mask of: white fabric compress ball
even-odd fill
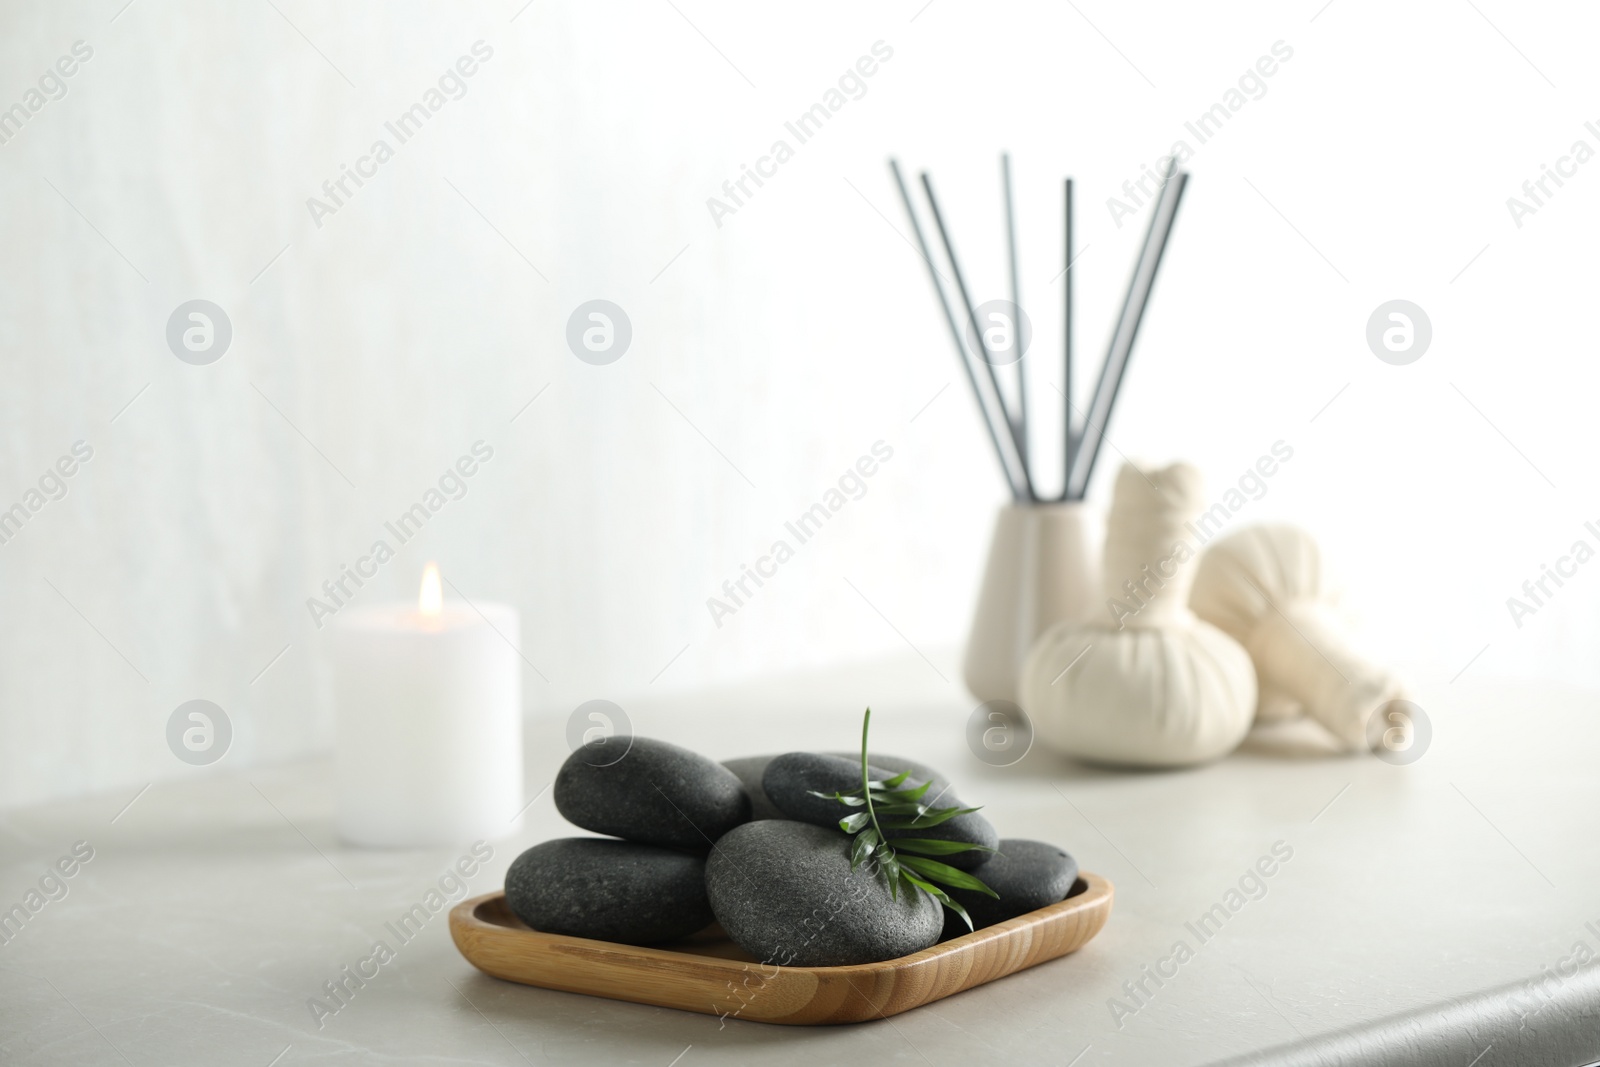
[[[1348,750],[1373,748],[1387,723],[1374,713],[1388,702],[1405,697],[1401,679],[1354,651],[1334,604],[1334,591],[1315,539],[1305,531],[1288,524],[1264,524],[1245,529],[1218,540],[1202,555],[1189,602],[1196,613],[1242,642],[1255,664],[1261,697],[1260,718],[1266,721],[1304,713],[1329,730]]]
[[[1257,698],[1255,671],[1245,650],[1231,637],[1198,618],[1187,608],[1194,565],[1184,526],[1205,507],[1201,477],[1196,468],[1183,463],[1144,472],[1127,463],[1119,473],[1107,524],[1104,581],[1106,612],[1088,623],[1061,623],[1042,634],[1030,652],[1022,672],[1020,697],[1041,741],[1057,751],[1088,760],[1138,766],[1190,765],[1216,759],[1235,749],[1251,726]]]

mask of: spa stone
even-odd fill
[[[763,773],[774,757],[770,754],[726,760],[722,764],[736,774],[744,785],[752,803],[752,820],[790,817],[773,805],[762,786]],[[883,777],[890,777],[903,771],[911,771],[910,783],[919,784],[924,781],[932,781],[930,794],[938,795],[949,787],[949,780],[935,769],[923,763],[894,756],[874,753],[872,757],[872,767]],[[853,769],[858,766],[859,755],[840,751],[825,754],[830,756],[850,760]]]
[[[941,794],[950,788],[950,779],[931,766],[921,762],[874,751],[869,755],[873,769],[881,769],[888,778],[903,772],[911,772],[906,784],[919,785],[926,780],[932,782],[929,792],[930,797]],[[855,752],[835,751],[825,754],[847,759],[854,765],[859,766],[859,750]]]
[[[741,825],[717,842],[706,864],[706,888],[714,915],[733,940],[758,960],[782,966],[839,966],[878,962],[914,953],[935,944],[942,930],[942,906],[922,892],[901,892],[894,899],[883,877],[864,866],[851,870],[849,837],[839,831],[788,820],[767,820]]]
[[[811,791],[826,793],[860,791],[861,780],[859,761],[817,753],[790,753],[771,759],[761,781],[768,798],[787,818],[836,829],[840,819],[861,809],[811,795]],[[921,830],[889,832],[888,838],[907,837],[966,842],[992,848],[998,843],[997,833],[982,813],[974,812],[957,816],[936,826]],[[936,858],[957,869],[972,870],[984,865],[991,853],[975,850]],[[937,783],[924,798],[940,797],[934,807],[964,806],[949,788],[940,795]],[[892,777],[892,773],[874,763],[869,766],[874,781]]]
[[[705,861],[697,856],[660,847],[610,839],[570,838],[544,842],[523,852],[508,868],[505,880],[506,902],[515,915],[533,929],[549,933],[640,945],[659,944],[678,940],[708,926],[713,919],[705,888]]]
[[[839,757],[807,752],[793,752],[770,758],[762,778],[763,789],[771,803],[787,818],[836,829],[839,820],[858,810],[835,801],[811,795],[813,791],[825,793],[860,791],[861,783],[860,763]],[[874,780],[888,777],[879,768],[873,767],[871,771]]]
[[[1063,900],[1077,879],[1077,861],[1063,849],[1041,842],[1019,839],[1004,839],[999,842],[999,849],[975,875],[999,895],[998,900],[972,890],[946,888],[949,895],[968,910],[975,931]],[[958,936],[970,932],[957,913],[946,910],[944,938]]]
[[[625,755],[607,764],[590,745],[579,748],[565,761],[554,783],[554,803],[561,815],[578,827],[636,842],[701,851],[750,816],[751,802],[738,777],[730,769],[692,751],[662,741],[634,737]]]

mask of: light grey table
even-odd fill
[[[454,951],[443,910],[402,946],[387,926],[420,901],[468,846],[424,852],[368,852],[341,847],[332,831],[330,762],[241,771],[215,768],[113,795],[0,814],[0,909],[18,902],[80,840],[94,853],[0,950],[0,1062],[287,1066],[305,1062],[647,1065],[893,1063],[1199,1064],[1354,1028],[1408,1010],[1490,1047],[1476,1067],[1529,1061],[1528,1032],[1558,1041],[1573,1027],[1572,1003],[1591,1004],[1595,971],[1553,980],[1579,943],[1600,954],[1600,855],[1594,847],[1600,786],[1592,765],[1600,732],[1600,695],[1546,685],[1422,683],[1419,700],[1434,724],[1431,748],[1412,766],[1324,755],[1286,735],[1257,737],[1223,763],[1191,771],[1133,775],[1086,768],[1037,750],[1013,768],[987,768],[966,751],[963,726],[972,708],[947,657],[904,659],[698,694],[623,701],[636,729],[719,757],[854,745],[863,704],[873,704],[875,748],[927,760],[954,776],[967,802],[984,804],[1003,835],[1057,841],[1118,887],[1109,926],[1079,953],[883,1022],[818,1029],[769,1026],[527,988],[481,976]],[[492,889],[521,848],[569,832],[543,790],[566,754],[563,713],[529,723],[527,822],[469,882],[472,894]],[[379,937],[399,948],[336,1014],[316,1018],[307,1002],[367,957]],[[1466,1028],[1427,1006],[1520,981],[1524,1009],[1471,1008]],[[1228,895],[1273,848],[1293,854],[1245,898]],[[1233,903],[1227,918],[1194,928],[1215,905]],[[1417,1045],[1408,1062],[1446,1062]]]

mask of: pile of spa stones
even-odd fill
[[[850,864],[851,837],[837,825],[852,809],[812,793],[848,792],[861,786],[860,760],[843,754],[798,753],[738,759],[721,764],[670,743],[635,737],[621,759],[600,745],[582,747],[565,762],[554,784],[554,801],[561,815],[582,829],[610,836],[562,838],[545,842],[522,853],[507,870],[505,890],[509,908],[533,930],[636,945],[662,945],[690,937],[716,921],[737,945],[759,961],[790,966],[853,965],[898,958],[968,932],[960,917],[923,892],[900,889],[896,897],[882,875]],[[980,928],[1062,901],[1077,880],[1077,862],[1062,849],[1034,841],[998,838],[990,823],[975,811],[910,835],[969,842],[997,851],[965,851],[941,859],[971,872],[998,894],[998,900],[971,890],[950,890]],[[917,762],[874,754],[869,765],[875,781],[909,770],[911,783],[933,781],[926,798],[942,806],[959,806],[945,777]]]

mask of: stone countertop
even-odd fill
[[[332,831],[331,761],[230,772],[227,761],[140,790],[0,813],[0,910],[20,902],[64,856],[74,873],[0,950],[0,1062],[283,1066],[322,1061],[428,1064],[738,1064],[911,1063],[1199,1064],[1336,1031],[1454,997],[1564,969],[1579,943],[1600,956],[1599,778],[1591,766],[1600,736],[1600,694],[1558,686],[1421,679],[1418,700],[1433,722],[1431,747],[1411,766],[1328,755],[1289,731],[1257,735],[1226,761],[1196,770],[1134,774],[1087,768],[1036,750],[1013,768],[988,768],[966,751],[965,723],[973,708],[948,660],[913,657],[695,694],[661,694],[623,702],[637,734],[667,739],[719,758],[790,750],[853,748],[864,704],[874,707],[874,748],[928,761],[953,777],[967,803],[982,804],[1002,835],[1058,842],[1118,887],[1109,926],[1078,953],[889,1020],[833,1029],[780,1027],[528,988],[483,977],[455,952],[443,907],[403,943],[390,929],[472,846],[420,851],[364,851],[341,846]],[[566,753],[564,713],[529,721],[525,823],[467,881],[471,895],[497,887],[509,862],[532,843],[573,832],[554,811],[547,788]],[[307,1004],[347,967],[357,968],[380,937],[396,950],[336,1013],[318,1017]]]

